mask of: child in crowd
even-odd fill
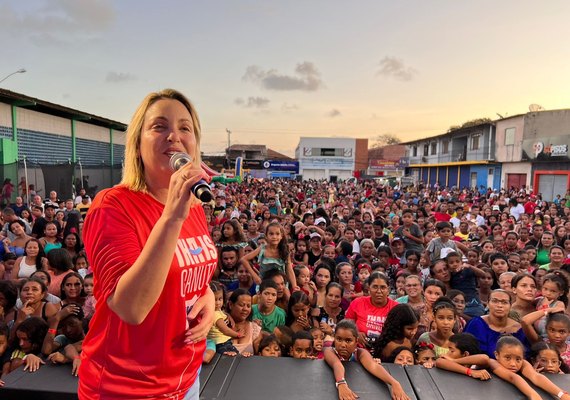
[[[310,331],[313,338],[313,357],[320,359],[324,359],[324,352],[323,354],[324,344],[325,334],[321,329],[317,327],[313,327]]]
[[[536,307],[537,311],[544,311],[550,308],[555,308],[561,301],[564,305],[564,310],[568,305],[568,296],[569,288],[567,279],[561,272],[557,271],[555,272],[546,274],[542,281],[542,288],[541,292],[542,296],[538,301]],[[547,336],[546,331],[546,313],[544,317],[535,322],[535,327],[540,336],[544,339]]]
[[[448,297],[441,297],[433,304],[433,310],[435,326],[435,331],[426,332],[418,338],[418,342],[424,342],[428,344],[433,344],[436,357],[440,357],[449,351],[449,339],[453,334],[453,330],[456,320],[457,312],[454,305]]]
[[[316,295],[317,289],[315,285],[311,280],[311,273],[308,267],[304,265],[299,265],[294,268],[294,272],[297,284],[302,292],[303,292],[308,296],[310,304],[314,305],[316,301]]]
[[[244,255],[244,248],[247,244],[247,240],[244,233],[241,224],[236,220],[232,219],[224,222],[221,228],[221,236],[218,242],[216,242],[216,246],[221,249],[225,247],[231,247],[236,249],[238,253],[238,259],[241,259]]]
[[[92,274],[92,270],[91,269],[86,256],[84,252],[77,254],[73,259],[74,268],[84,279],[87,274]]]
[[[325,257],[334,259],[336,257],[336,253],[335,246],[329,244],[324,246],[320,256],[321,260],[324,256]]]
[[[439,259],[444,258],[441,254],[443,249],[450,249],[445,252],[453,251],[459,253],[459,250],[457,246],[457,242],[451,240],[453,234],[453,230],[452,225],[448,222],[438,222],[436,225],[436,229],[439,237],[432,240],[428,245],[426,249],[430,257],[432,263]]]
[[[396,364],[404,366],[409,365],[414,365],[414,358],[413,351],[409,347],[403,346],[399,346],[394,349],[391,353],[387,359],[387,362]]]
[[[295,252],[293,256],[293,260],[295,264],[299,264],[308,265],[308,264],[307,241],[303,239],[298,239],[295,243]]]
[[[42,318],[36,317],[29,317],[19,324],[16,329],[9,348],[10,356],[9,360],[5,361],[2,371],[2,376],[12,372],[24,364],[24,371],[35,372],[39,369],[41,364],[45,364],[38,355],[40,355],[43,342],[48,330],[48,325]]]
[[[356,361],[360,363],[364,369],[387,384],[391,386],[392,392],[392,398],[395,400],[409,400],[409,398],[398,381],[393,378],[385,369],[374,360],[368,351],[357,347],[358,332],[356,326],[352,320],[343,320],[337,324],[335,332],[333,347],[325,349],[324,359],[333,370],[336,385],[340,399],[354,399],[356,396],[349,386],[345,378],[345,369],[341,361]]]
[[[537,372],[542,373],[564,374],[570,372],[568,365],[563,362],[558,349],[555,345],[544,342],[539,342],[532,346],[531,353],[531,357],[532,363]]]
[[[465,306],[466,302],[465,299],[465,295],[460,290],[452,289],[447,292],[447,296],[452,302],[456,308],[457,314],[456,322],[453,329],[454,333],[459,333],[463,332],[467,322],[471,317],[464,314]]]
[[[10,358],[10,353],[8,350],[10,331],[9,327],[2,321],[0,321],[0,367],[3,367],[6,362],[9,362]],[[1,368],[0,370],[0,378],[3,374]],[[0,387],[4,384],[0,379]]]
[[[267,243],[266,245],[260,245],[257,249],[245,256],[241,260],[242,264],[245,265],[249,272],[252,276],[256,284],[260,284],[262,280],[266,278],[267,273],[272,270],[276,269],[283,273],[285,273],[289,281],[290,287],[294,290],[298,289],[288,250],[287,240],[285,237],[283,229],[279,223],[272,222],[267,225],[265,232]],[[259,272],[255,271],[252,267],[250,262],[256,257],[258,258]]]
[[[367,281],[372,271],[371,264],[364,260],[361,260],[357,265],[358,281],[355,283],[354,288],[355,293],[362,293],[362,295],[368,295],[368,288]]]
[[[474,317],[483,315],[486,311],[480,301],[477,290],[477,279],[484,276],[485,272],[474,266],[467,263],[463,263],[461,255],[455,252],[449,252],[446,257],[446,261],[450,271],[450,287],[463,292],[465,299],[465,314]]]
[[[293,342],[289,353],[292,358],[301,359],[313,358],[313,351],[314,353],[313,344],[313,336],[307,331],[296,331],[293,336]]]
[[[214,281],[210,283],[210,287],[214,294],[215,300],[214,322],[208,334],[208,338],[214,341],[216,348],[216,352],[222,354],[225,352],[239,352],[233,345],[232,338],[242,338],[244,334],[233,329],[233,322],[231,319],[223,310],[225,303],[225,292],[222,285],[218,282]]]
[[[310,305],[310,301],[307,295],[301,291],[297,291],[292,294],[289,300],[287,312],[286,325],[290,327],[295,332],[303,330],[309,330],[311,327],[311,321],[309,317]]]
[[[268,279],[261,282],[259,290],[258,304],[254,304],[252,307],[252,317],[254,321],[258,320],[261,325],[263,331],[271,333],[275,327],[285,324],[286,314],[284,310],[275,305],[277,298],[277,284],[272,280]]]
[[[561,301],[555,307],[536,311],[528,314],[522,318],[521,322],[522,328],[529,342],[534,344],[543,341],[553,345],[557,348],[564,362],[570,367],[570,346],[567,342],[570,335],[570,317],[564,313],[565,307]],[[546,338],[541,337],[536,328],[536,322],[546,317],[545,329],[546,333]]]
[[[432,368],[436,360],[436,355],[434,349],[434,345],[430,343],[422,342],[417,342],[415,346],[413,351],[415,358],[415,364],[424,366],[427,368]]]
[[[247,269],[243,264],[239,264],[237,268],[237,281],[232,282],[227,288],[228,294],[240,288],[246,290],[251,296],[255,295],[256,291],[256,285],[251,275]]]
[[[94,280],[93,275],[94,274],[90,273],[85,276],[84,280],[83,285],[84,292],[86,296],[85,301],[83,305],[83,311],[85,316],[85,320],[89,321],[94,314],[96,305],[96,300],[93,294],[94,284]]]
[[[387,361],[394,349],[403,346],[408,348],[412,348],[412,341],[418,329],[418,317],[410,305],[406,304],[399,304],[389,311],[381,334],[375,344],[373,353],[374,357],[379,358],[383,361]]]
[[[283,350],[282,353],[283,356],[288,356],[288,352],[293,344],[293,336],[295,332],[288,326],[284,325],[281,325],[274,328],[273,333],[277,338]]]
[[[453,358],[453,355],[437,360],[437,367],[469,376],[473,376],[474,371],[470,368],[473,364],[479,367],[490,369],[496,375],[502,379],[513,384],[528,398],[534,400],[539,400],[543,398],[522,378],[525,378],[534,385],[542,389],[561,400],[570,400],[570,395],[566,392],[562,390],[545,376],[537,372],[529,362],[524,359],[524,345],[516,338],[512,336],[503,336],[498,340],[495,352],[496,360],[490,358],[485,354],[474,355],[458,358]],[[490,377],[479,377],[479,379],[489,379]]]
[[[282,347],[279,341],[275,335],[271,334],[264,337],[261,341],[259,347],[259,355],[265,357],[282,357]]]

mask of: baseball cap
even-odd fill
[[[500,211],[500,207],[498,205],[494,205],[492,208],[493,211]]]
[[[396,238],[395,236],[392,240],[392,244],[393,243],[397,241],[403,241],[405,240],[401,237],[396,236]]]
[[[321,235],[319,233],[315,232],[314,232],[310,234],[310,239],[317,238],[321,239]]]
[[[321,224],[322,223],[326,224],[326,219],[322,217],[320,217],[315,220],[315,225]]]

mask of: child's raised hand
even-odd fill
[[[253,319],[253,322],[257,324],[258,325],[260,326],[258,327],[262,327],[262,321],[259,319]]]
[[[434,367],[435,365],[433,361],[426,361],[422,366],[425,368],[430,369]]]
[[[487,370],[483,369],[481,370],[472,370],[471,373],[471,377],[476,379],[483,380],[487,380],[491,379],[491,375],[490,374]]]
[[[315,283],[312,281],[310,281],[309,284],[310,289],[314,292],[317,292],[317,288]]]
[[[339,400],[356,400],[359,396],[354,393],[348,386],[347,384],[342,384],[338,386],[338,388]]]

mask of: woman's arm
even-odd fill
[[[261,278],[258,272],[254,270],[254,269],[251,265],[250,261],[251,261],[260,254],[261,247],[258,247],[258,248],[246,255],[242,258],[240,260],[241,264],[244,265],[252,277],[255,284],[258,285],[262,282]]]
[[[192,195],[191,188],[197,181],[204,178],[208,179],[202,169],[189,163],[174,173],[171,177],[164,209],[162,214],[154,226],[140,254],[136,260],[118,280],[114,291],[107,299],[107,303],[112,311],[127,323],[135,325],[141,324],[155,305],[163,290],[169,271],[181,229],[188,216],[190,207],[193,203],[197,206],[197,199]]]
[[[391,386],[392,390],[392,399],[397,400],[409,400],[409,398],[403,389],[400,383],[396,380],[379,364],[374,360],[369,352],[363,349],[358,349],[358,354],[359,360],[363,367],[369,372],[381,380],[385,383]]]
[[[18,282],[19,280],[18,276],[20,268],[20,265],[22,261],[23,257],[19,257],[16,261],[12,270],[11,275],[11,280],[15,282]]]

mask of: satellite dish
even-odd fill
[[[530,104],[529,106],[529,110],[530,112],[534,112],[543,111],[544,109],[545,108],[540,105],[536,104]]]

